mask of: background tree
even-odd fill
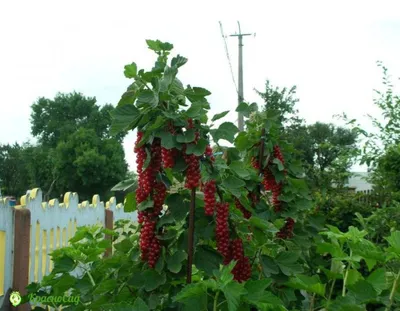
[[[358,153],[357,142],[358,132],[343,127],[339,127],[332,124],[317,122],[311,125],[307,125],[304,120],[298,116],[298,111],[295,106],[299,100],[296,97],[296,87],[286,88],[273,87],[267,79],[264,92],[257,91],[265,103],[263,111],[271,115],[275,115],[277,119],[283,126],[281,130],[281,135],[285,140],[294,144],[293,152],[306,166],[306,174],[311,185],[314,189],[324,187],[331,190],[333,184],[337,187],[343,186],[350,174],[350,169],[354,162]]]
[[[17,197],[25,193],[29,186],[28,173],[26,167],[25,159],[23,155],[23,147],[16,143],[13,145],[8,144],[6,145],[0,145],[0,183],[1,191],[2,195],[6,195],[13,196]]]
[[[91,195],[98,194],[105,199],[114,194],[110,190],[117,182],[126,177],[127,169],[127,164],[124,158],[124,151],[121,144],[125,134],[120,134],[114,137],[109,136],[111,121],[110,113],[115,109],[112,105],[98,106],[95,98],[84,97],[81,93],[59,94],[53,99],[39,98],[37,102],[32,105],[31,124],[32,134],[38,138],[38,144],[34,145],[26,143],[21,146],[17,144],[1,146],[0,151],[0,177],[3,181],[2,193],[18,197],[24,194],[29,188],[40,187],[44,192],[46,201],[53,197],[58,198],[67,191],[77,191],[81,200],[91,199]]]

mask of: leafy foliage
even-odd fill
[[[306,182],[302,165],[293,155],[294,148],[286,135],[285,120],[280,117],[280,108],[259,111],[256,104],[241,103],[236,110],[243,112],[247,119],[245,132],[239,132],[235,125],[224,121],[217,129],[208,124],[209,91],[199,87],[186,86],[177,79],[178,69],[186,63],[187,59],[179,55],[168,61],[173,45],[156,40],[147,40],[148,47],[158,55],[155,64],[151,71],[139,70],[135,62],[125,67],[125,76],[133,81],[124,94],[112,115],[113,121],[111,130],[114,135],[132,130],[139,131],[134,149],[138,156],[138,180],[136,189],[126,195],[127,211],[137,210],[139,217],[138,226],[122,222],[117,225],[118,234],[101,229],[80,228],[71,242],[71,246],[53,252],[54,270],[39,284],[31,284],[28,290],[41,295],[69,294],[80,295],[80,304],[68,306],[68,310],[226,310],[368,310],[372,308],[386,310],[399,306],[398,295],[400,245],[400,232],[392,231],[379,246],[369,241],[369,229],[351,226],[345,231],[331,225],[325,226],[325,217],[316,210]],[[106,257],[102,255],[110,246],[110,241],[104,239],[105,234],[115,236],[113,255]],[[84,137],[89,144],[96,145],[84,128],[75,138],[78,143]],[[285,95],[275,90],[267,99],[271,102]],[[233,147],[221,147],[220,140],[231,142]],[[214,155],[213,150],[222,150],[223,156]],[[222,113],[212,119],[224,118]]]

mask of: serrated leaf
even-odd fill
[[[234,282],[229,282],[222,290],[227,301],[228,309],[230,311],[235,311],[238,309],[240,302],[241,296],[245,294],[247,292],[246,291],[242,284],[241,284]]]
[[[154,205],[154,201],[150,200],[145,200],[147,201],[144,201],[137,205],[137,209],[140,211],[143,211],[149,208],[152,208]]]
[[[133,311],[148,311],[150,310],[146,303],[139,297],[137,297],[133,305]]]
[[[279,272],[279,268],[278,266],[273,259],[273,258],[270,257],[265,255],[262,255],[261,258],[261,263],[263,271],[266,276],[270,276],[272,274],[278,274]]]
[[[278,158],[274,158],[273,161],[274,164],[277,164],[278,168],[279,171],[283,171],[284,169],[284,167],[282,163]]]
[[[147,270],[142,273],[143,278],[145,281],[144,287],[146,291],[150,292],[156,289],[160,286],[166,283],[166,276],[165,274],[161,274],[153,270]]]
[[[226,116],[230,111],[228,110],[229,111],[225,111],[214,115],[211,120],[213,122],[218,120]]]
[[[238,178],[234,176],[230,175],[222,181],[222,185],[228,189],[236,189],[244,187],[246,184],[245,182]]]
[[[171,66],[176,66],[178,68],[186,64],[188,60],[188,59],[180,55],[175,56],[177,57],[172,58],[171,62]]]
[[[195,131],[193,129],[189,129],[191,130],[188,130],[182,134],[178,134],[176,138],[178,143],[189,143],[194,141],[195,139]]]
[[[114,108],[116,109],[111,112],[112,123],[110,131],[111,135],[115,135],[125,131],[131,129],[132,125],[139,121],[140,115],[140,111],[133,105],[125,105]]]
[[[136,210],[136,196],[134,192],[131,192],[127,194],[124,200],[124,212],[129,213],[127,212],[132,212]]]
[[[187,258],[187,254],[183,251],[181,250],[176,251],[172,256],[167,259],[167,264],[168,268],[171,272],[176,273],[180,272],[182,268],[182,262]]]
[[[388,283],[386,277],[386,270],[383,268],[378,268],[368,276],[367,281],[368,282],[372,285],[379,295],[382,291],[383,291],[389,288]]]
[[[134,62],[129,65],[127,65],[123,68],[125,69],[124,72],[125,77],[130,78],[135,78],[137,75],[137,66]]]
[[[189,118],[193,118],[198,117],[201,113],[203,109],[203,106],[201,102],[194,102],[186,112],[186,114]]]
[[[174,297],[174,301],[182,302],[185,306],[185,311],[202,311],[207,310],[207,289],[203,282],[196,283],[187,285]]]
[[[180,222],[185,219],[189,211],[189,202],[184,202],[180,194],[176,193],[169,195],[166,200],[165,204],[168,205],[168,209],[171,213],[176,222]]]
[[[218,129],[210,131],[211,135],[213,136],[214,142],[218,143],[219,140],[222,139],[226,140],[231,143],[233,143],[235,135],[239,132],[239,130],[233,123],[229,122],[225,122],[220,125]]]
[[[223,257],[217,252],[212,248],[200,245],[201,246],[197,246],[196,251],[194,255],[194,264],[196,268],[203,271],[210,276],[213,274],[213,270],[215,270],[219,268],[219,267],[223,262]]]
[[[243,162],[239,161],[233,161],[229,166],[229,168],[233,171],[240,177],[244,179],[247,179],[250,175],[250,174],[249,170],[246,169]]]
[[[236,148],[240,151],[244,151],[252,147],[253,143],[252,142],[249,138],[247,132],[240,132],[235,139],[235,144]]]
[[[278,265],[281,270],[285,275],[290,276],[298,274],[303,272],[304,270],[302,266],[298,263],[297,262],[299,256],[297,253],[291,252],[282,252],[278,254],[278,255],[275,259],[275,261]]]
[[[138,106],[149,105],[154,108],[158,105],[159,101],[158,96],[151,90],[143,90],[138,97],[137,102]]]
[[[120,182],[111,189],[111,191],[122,191],[124,192],[131,188],[133,192],[136,189],[137,185],[137,180],[133,178],[132,179],[128,179]]]
[[[312,277],[304,275],[296,275],[295,277],[290,279],[291,280],[285,284],[289,286],[296,289],[300,289],[305,290],[309,292],[315,293],[323,297],[324,297],[325,293],[325,284],[322,284],[318,276],[312,276]]]

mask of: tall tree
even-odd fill
[[[13,145],[0,145],[0,181],[1,193],[4,195],[8,195],[18,197],[24,194],[29,187],[28,174],[24,157],[23,156],[23,147],[16,143]]]
[[[96,135],[101,138],[110,138],[109,131],[111,124],[111,118],[110,113],[115,108],[111,105],[105,105],[101,107],[96,104],[96,99],[91,97],[86,97],[79,93],[74,92],[67,94],[60,93],[56,95],[54,99],[40,98],[32,105],[31,122],[31,127],[32,135],[36,137],[43,146],[56,147],[59,141],[64,141],[68,139],[69,135],[73,134],[80,128],[84,128],[93,129]],[[120,134],[114,138],[121,142],[125,134]]]
[[[59,94],[53,99],[41,98],[32,105],[31,123],[33,135],[38,138],[40,149],[29,149],[30,153],[41,158],[41,164],[45,163],[47,179],[40,178],[40,168],[34,166],[30,168],[31,176],[36,183],[39,179],[45,185],[50,196],[58,196],[68,191],[77,191],[81,199],[90,199],[93,194],[100,194],[103,198],[117,182],[124,178],[127,172],[127,165],[124,158],[124,151],[121,143],[125,134],[120,134],[114,138],[110,136],[109,131],[111,124],[111,118],[110,114],[114,109],[112,105],[98,106],[95,98],[90,98],[76,92],[68,94]]]
[[[321,187],[332,188],[332,184],[339,186],[344,184],[350,174],[350,169],[358,153],[357,142],[358,132],[353,130],[325,123],[318,122],[311,125],[306,125],[304,120],[299,117],[296,105],[299,101],[296,97],[296,87],[286,88],[281,88],[272,86],[270,81],[266,81],[264,92],[257,91],[265,103],[263,108],[263,112],[273,115],[278,119],[283,126],[281,129],[281,137],[289,141],[295,145],[293,151],[302,162],[306,164],[306,173],[310,183],[316,187]]]

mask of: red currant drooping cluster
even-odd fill
[[[229,217],[229,203],[222,203],[218,202],[216,205],[217,210],[216,217],[216,236],[217,248],[220,253],[224,258],[224,264],[228,264],[231,260],[230,246],[229,231],[228,217]]]
[[[201,174],[200,173],[200,162],[199,157],[193,154],[188,155],[184,154],[184,159],[187,165],[185,186],[187,189],[191,189],[196,188],[200,185]]]
[[[210,145],[207,145],[206,148],[205,153],[204,153],[206,157],[207,157],[213,162],[215,161],[215,157],[213,155],[213,151]]]
[[[251,265],[249,259],[249,258],[244,255],[243,242],[239,237],[238,239],[234,239],[232,242],[232,257],[236,262],[236,264],[232,271],[235,280],[239,282],[244,282],[251,278]]]
[[[248,219],[252,216],[251,212],[250,212],[243,206],[239,200],[240,199],[235,198],[235,207],[242,212],[242,213],[244,217],[244,218]]]
[[[272,161],[270,161],[267,166],[263,171],[263,180],[262,182],[264,187],[266,191],[271,191],[272,193],[272,204],[274,207],[275,212],[277,212],[281,211],[282,207],[282,203],[280,202],[279,197],[282,191],[282,184],[281,182],[277,183],[273,174],[270,169],[270,165],[272,164]],[[280,146],[274,146],[273,151],[273,157],[279,159],[284,165],[284,159],[281,151],[279,147]],[[286,170],[284,172],[286,175]]]
[[[210,216],[214,215],[215,208],[216,206],[216,184],[215,180],[211,180],[207,182],[206,182],[203,187],[204,197],[204,205],[205,215]]]
[[[138,148],[138,144],[141,140],[143,136],[143,132],[138,132],[136,145],[134,150],[137,154],[138,187],[136,191],[136,199],[138,204],[146,200],[150,194],[154,204],[153,208],[138,212],[138,222],[142,225],[140,233],[140,239],[139,243],[141,252],[141,259],[148,262],[149,267],[154,268],[160,254],[161,246],[156,234],[156,227],[158,218],[161,212],[166,195],[166,188],[164,184],[156,180],[157,173],[160,173],[162,161],[161,142],[159,138],[155,138],[149,147],[150,151],[150,163],[144,171],[143,167],[147,157],[146,149],[148,146],[144,145]]]
[[[286,219],[286,222],[283,228],[281,228],[279,232],[276,235],[277,238],[284,239],[289,239],[293,237],[293,232],[295,221],[291,218],[290,217]]]
[[[256,157],[252,157],[251,160],[251,164],[253,167],[254,168],[258,170],[260,169],[260,165],[259,162]]]

